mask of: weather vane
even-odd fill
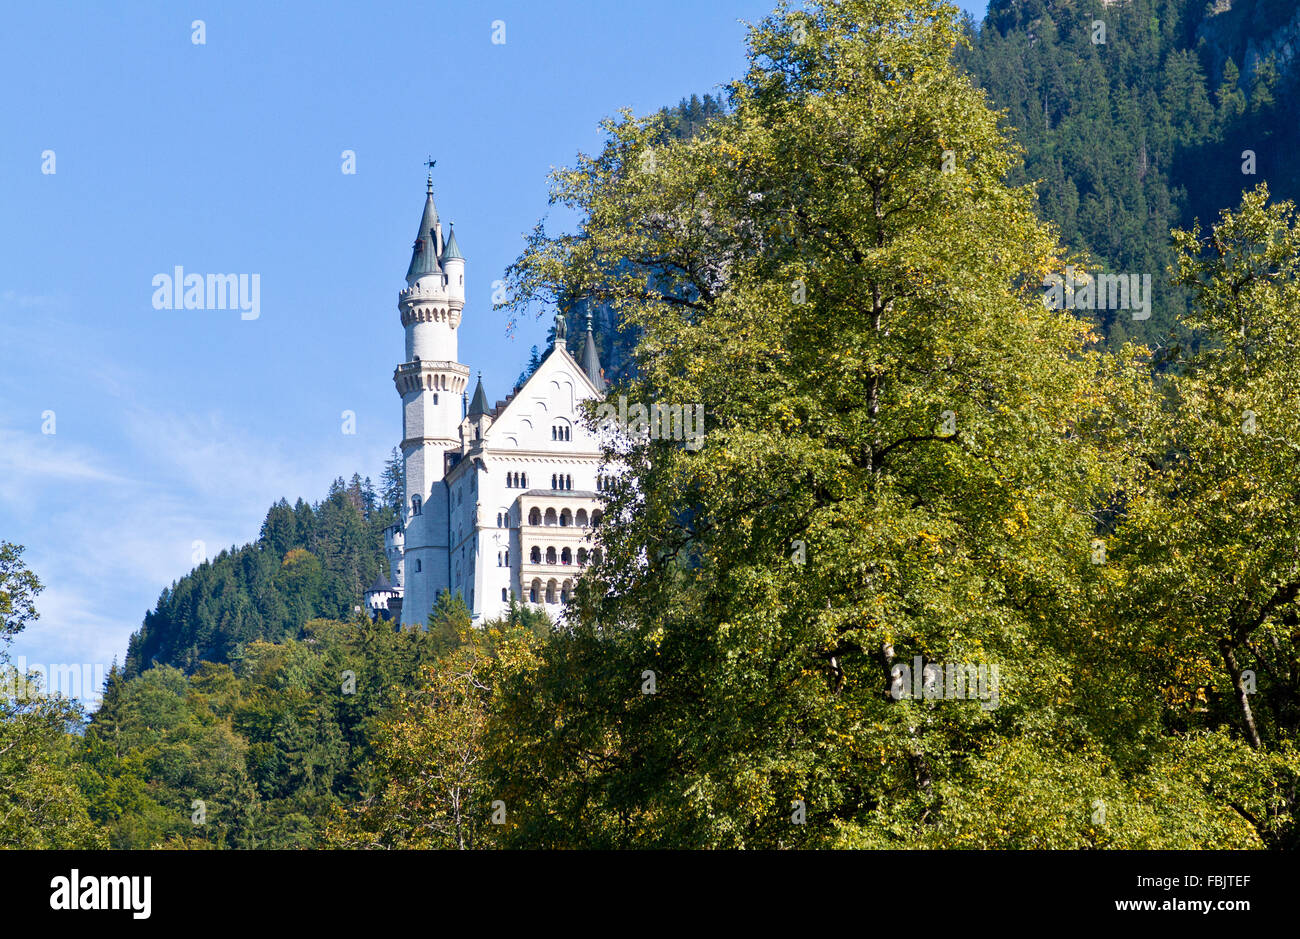
[[[428,166],[430,171],[436,166],[436,160],[431,159],[433,158],[429,154],[429,159],[425,161],[424,165]]]

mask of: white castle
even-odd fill
[[[404,625],[424,625],[441,591],[461,595],[476,621],[504,614],[512,598],[558,612],[557,604],[567,601],[580,570],[600,555],[593,537],[606,484],[598,441],[579,420],[581,402],[604,395],[604,381],[589,318],[581,364],[565,350],[565,320],[557,316],[555,342],[538,369],[524,384],[490,409],[480,376],[467,409],[463,403],[471,371],[457,359],[457,335],[465,305],[465,264],[452,227],[445,236],[435,207],[431,172],[422,217],[398,307],[405,332],[405,359],[392,376],[403,407],[403,434],[400,446],[405,470],[405,498],[401,522],[384,532],[391,582],[381,578],[365,595],[372,613],[390,612]]]

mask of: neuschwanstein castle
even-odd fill
[[[565,350],[565,320],[557,318],[555,343],[533,375],[504,400],[490,407],[480,377],[466,408],[470,369],[458,360],[458,333],[465,307],[465,262],[452,227],[445,233],[435,207],[431,173],[422,215],[398,308],[405,333],[405,356],[392,375],[403,409],[402,455],[405,469],[405,500],[402,520],[385,534],[391,582],[381,579],[365,595],[372,613],[388,611],[404,625],[425,623],[440,592],[460,593],[476,620],[503,615],[512,598],[546,607],[566,601],[581,569],[600,554],[591,536],[601,516],[602,460],[597,440],[579,421],[581,403],[604,394],[604,382],[589,319],[581,363]]]

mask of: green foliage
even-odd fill
[[[115,669],[108,682],[104,700],[85,731],[79,784],[90,802],[90,814],[116,848],[145,848],[154,846],[284,848],[319,846],[325,823],[339,807],[361,801],[370,790],[375,770],[375,733],[381,719],[406,690],[416,686],[423,669],[438,658],[436,631],[394,629],[390,623],[357,617],[345,622],[316,619],[306,624],[302,638],[273,643],[257,640],[244,646],[232,664],[203,663],[188,676],[171,666],[155,666],[132,678]],[[204,816],[195,822],[199,802]]]
[[[982,28],[972,32],[970,49],[958,49],[958,58],[1005,116],[1026,153],[1024,167],[1013,169],[1012,182],[1038,181],[1041,214],[1059,227],[1061,238],[1073,250],[1106,270],[1151,274],[1157,286],[1152,319],[1134,322],[1126,311],[1097,311],[1095,319],[1115,350],[1128,338],[1162,344],[1190,308],[1190,294],[1165,276],[1175,261],[1168,230],[1214,214],[1236,202],[1243,187],[1266,178],[1278,193],[1300,196],[1300,126],[1286,118],[1298,102],[1295,72],[1283,82],[1273,61],[1263,60],[1243,88],[1239,65],[1250,43],[1262,43],[1281,23],[1266,2],[1239,0],[1217,11],[1198,0],[1128,0],[1118,3],[994,0]],[[1255,152],[1258,177],[1241,174],[1245,149]],[[1093,42],[1095,21],[1106,25],[1105,43]]]
[[[35,574],[21,561],[22,546],[0,541],[0,737],[0,739],[0,848],[84,849],[104,846],[103,836],[91,821],[86,801],[76,783],[76,730],[84,720],[79,706],[60,697],[47,695],[39,673],[23,674],[9,663],[7,642],[38,616],[34,599],[43,588]]]
[[[1174,233],[1179,252],[1178,277],[1196,299],[1189,327],[1199,339],[1195,351],[1181,350],[1176,365],[1158,384],[1163,406],[1146,422],[1147,472],[1135,488],[1117,541],[1118,559],[1128,577],[1121,613],[1143,651],[1149,680],[1163,689],[1171,720],[1186,728],[1244,740],[1254,752],[1228,749],[1222,755],[1253,779],[1241,794],[1224,796],[1267,845],[1295,848],[1300,842],[1300,776],[1296,743],[1300,736],[1300,632],[1300,486],[1294,468],[1300,449],[1300,368],[1295,337],[1300,334],[1300,234],[1292,202],[1269,205],[1267,187],[1260,185],[1206,234],[1198,227]],[[1240,775],[1226,772],[1215,787],[1228,794],[1240,785]]]
[[[383,498],[376,494],[369,481],[354,475],[350,484],[338,478],[325,499],[313,506],[301,500],[291,507],[284,499],[272,506],[255,543],[221,552],[214,560],[205,561],[162,593],[155,609],[146,614],[142,628],[131,638],[125,668],[127,676],[136,676],[152,664],[168,664],[190,672],[202,662],[231,662],[245,644],[257,640],[277,641],[297,637],[305,623],[314,618],[347,618],[361,601],[363,591],[386,566],[382,530],[397,519],[391,500],[401,501],[400,482],[391,465],[385,470]]]
[[[0,540],[0,642],[7,643],[30,622],[38,618],[33,599],[43,588],[35,574],[29,570],[20,558],[24,547]]]
[[[982,97],[949,62],[959,27],[935,4],[863,1],[774,14],[750,36],[751,71],[732,89],[729,112],[692,140],[665,140],[660,118],[611,121],[605,150],[555,174],[553,198],[582,217],[581,234],[549,237],[540,228],[510,272],[516,307],[596,298],[641,332],[635,371],[615,389],[633,401],[703,403],[709,436],[697,453],[666,441],[630,442],[608,453],[629,467],[600,528],[607,561],[581,580],[570,622],[498,687],[498,715],[488,723],[493,786],[515,813],[502,841],[515,846],[1207,847],[1270,844],[1257,820],[1279,810],[1243,774],[1239,740],[1221,724],[1175,727],[1165,684],[1143,661],[1156,643],[1141,617],[1116,617],[1141,595],[1125,566],[1098,561],[1095,545],[1125,525],[1153,452],[1131,443],[1135,425],[1159,424],[1161,410],[1140,349],[1100,355],[1085,323],[1044,307],[1037,284],[1063,261],[1053,233],[1036,220],[1033,194],[1004,181],[1020,177],[1014,151]],[[898,666],[915,662],[998,666],[999,702],[897,697]],[[1292,758],[1282,751],[1271,766],[1284,790]],[[1214,774],[1194,769],[1210,753]]]
[[[498,794],[485,770],[490,761],[488,724],[501,718],[495,691],[503,676],[517,674],[531,666],[533,651],[550,624],[544,613],[514,606],[505,619],[471,627],[466,610],[444,594],[438,608],[444,612],[436,626],[444,637],[455,636],[435,662],[423,668],[418,685],[402,693],[398,704],[378,722],[374,735],[374,783],[363,801],[337,813],[327,831],[328,842],[339,847],[425,849],[429,848],[466,849],[490,847],[501,830],[491,821],[495,813],[510,821],[511,804],[498,805]]]

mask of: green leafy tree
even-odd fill
[[[1087,797],[1122,765],[1127,719],[1111,707],[1091,648],[1090,550],[1101,508],[1129,472],[1120,434],[1096,419],[1135,376],[1095,353],[1087,325],[1042,303],[1042,277],[1064,263],[1052,232],[1036,219],[1032,191],[1005,185],[1016,155],[982,96],[950,61],[961,34],[950,7],[898,2],[845,2],[774,14],[750,34],[750,72],[731,89],[728,112],[690,140],[665,142],[660,118],[611,121],[606,149],[555,175],[553,199],[582,217],[581,234],[548,236],[540,227],[510,272],[515,308],[596,298],[641,332],[635,375],[615,389],[634,402],[702,404],[708,433],[702,449],[634,437],[610,448],[628,467],[599,530],[606,560],[581,581],[570,620],[539,652],[540,663],[503,686],[493,769],[498,789],[516,810],[509,843],[536,846],[1036,845],[1033,832],[1001,823],[1008,802],[1071,818],[1054,846],[1098,844]],[[896,697],[902,666],[997,665],[1001,676],[999,704]],[[1179,809],[1121,783],[1149,822],[1122,837],[1161,844],[1159,818]],[[1086,771],[1073,795],[1053,788],[1050,779]],[[1004,769],[1026,758],[1043,771],[1006,780]],[[974,808],[995,780],[1004,780],[1002,801]]]
[[[1244,195],[1239,209],[1226,211],[1207,234],[1198,226],[1174,234],[1179,253],[1178,279],[1196,295],[1195,314],[1189,325],[1203,340],[1161,382],[1166,405],[1147,426],[1150,471],[1133,495],[1121,533],[1132,595],[1121,611],[1146,662],[1151,682],[1163,689],[1168,721],[1185,737],[1187,772],[1201,778],[1208,792],[1247,821],[1262,844],[1292,848],[1299,844],[1300,782],[1300,671],[1295,666],[1300,622],[1300,489],[1294,467],[1300,451],[1300,368],[1293,338],[1300,333],[1300,235],[1292,202],[1269,204],[1266,185]]]
[[[10,639],[39,617],[34,600],[43,588],[36,575],[21,561],[23,546],[0,541],[0,848],[86,849],[104,846],[104,838],[91,821],[85,798],[76,783],[75,732],[84,719],[78,704],[48,693],[38,673],[24,673],[10,664],[7,647]]]

